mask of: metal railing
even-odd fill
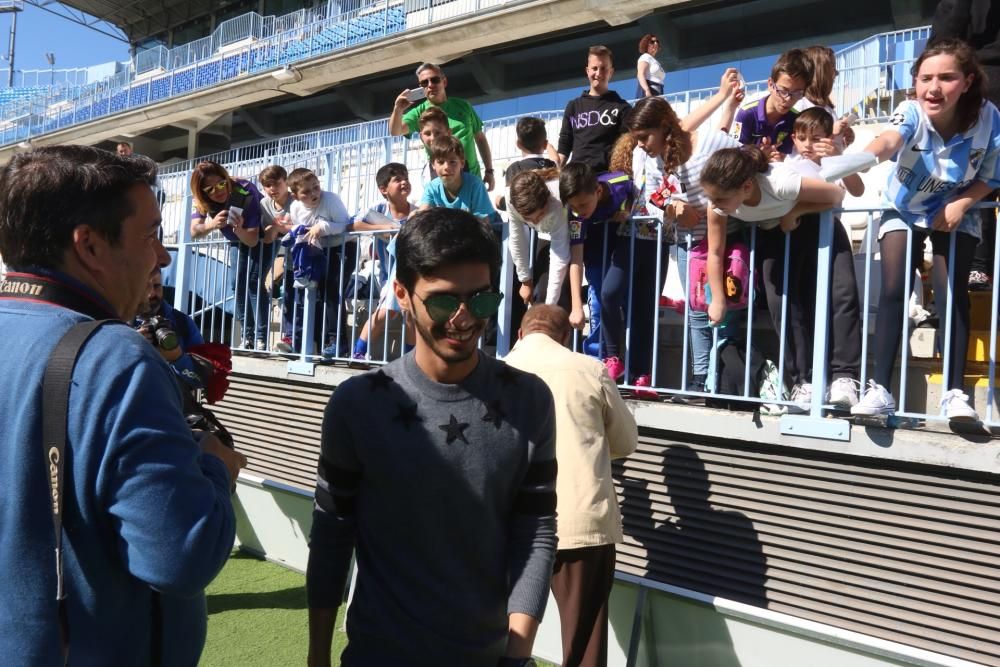
[[[422,145],[413,137],[383,137],[328,147],[313,133],[281,142],[268,142],[266,148],[218,156],[234,174],[251,177],[269,164],[314,169],[325,189],[339,194],[350,211],[362,213],[382,200],[373,180],[378,166],[393,161],[408,165],[416,192],[426,159]],[[711,385],[706,392],[694,388],[690,363],[694,335],[705,335],[692,324],[697,314],[686,305],[679,314],[658,305],[668,265],[676,263],[667,244],[658,243],[653,274],[660,277],[648,286],[656,311],[650,331],[635,329],[630,306],[622,314],[627,341],[643,341],[624,346],[627,368],[638,343],[651,351],[652,388],[661,397],[683,397],[795,408],[787,394],[759,397],[759,376],[746,364],[739,392],[723,394]],[[178,242],[177,305],[201,317],[227,318],[229,334],[224,340],[241,350],[245,332],[235,322],[250,312],[245,300],[236,299],[234,259],[225,252],[226,241],[188,242],[187,215],[191,206],[186,182],[193,162],[172,167],[160,177],[168,200],[164,216],[167,238]],[[347,307],[317,292],[279,288],[281,272],[264,281],[270,288],[256,291],[268,298],[262,312],[269,314],[267,349],[289,332],[287,322],[294,320],[294,328],[316,332],[311,336],[293,336],[296,369],[306,373],[316,363],[352,361],[350,351],[368,315],[378,307],[378,289],[371,289],[363,299],[347,299]],[[821,232],[817,253],[817,285],[811,372],[814,399],[804,415],[782,417],[785,432],[836,438],[850,431],[842,419],[829,419],[830,408],[824,400],[829,382],[827,367],[831,241],[835,223],[832,212],[821,215]],[[774,330],[766,309],[759,307],[740,312],[733,335],[724,337],[727,345],[737,345],[744,360],[766,355],[781,379],[787,375],[788,302],[785,270],[779,332]],[[871,375],[869,366],[881,267],[873,248],[878,205],[865,207],[844,209],[839,213],[865,217],[863,252],[854,256],[862,321],[862,360],[857,380],[863,384]],[[940,412],[913,393],[918,369],[928,374],[925,390],[940,369],[945,371],[942,388],[955,361],[945,353],[925,359],[911,359],[909,329],[903,333],[901,363],[895,377],[900,379],[899,408],[890,424],[941,421]],[[328,260],[338,290],[354,275],[386,274],[379,252],[351,253],[361,240],[366,247],[379,245],[366,239],[372,234],[356,233],[341,241],[342,249]],[[995,387],[997,292],[994,287],[989,315],[991,329],[979,337],[989,339],[989,354],[970,366],[986,389],[988,405],[980,413],[989,425],[997,426]],[[519,155],[514,142],[515,117],[484,123],[498,173]],[[500,284],[507,297],[497,321],[495,348],[501,354],[512,344],[511,299],[517,294],[510,256],[505,252]],[[402,331],[384,320],[369,353],[374,363],[387,361],[399,352]],[[751,252],[751,285],[759,273],[757,227],[748,227],[745,237]],[[562,114],[548,111],[540,115],[546,122],[549,136],[557,136]],[[712,376],[718,375],[720,336],[712,329]],[[626,372],[623,389],[637,390],[631,370]],[[291,304],[293,315],[287,316],[284,332],[276,323]],[[942,312],[942,331],[952,331],[948,311]],[[681,105],[707,96],[696,92],[681,99]],[[636,244],[656,242],[633,238],[629,252],[633,261]],[[942,333],[943,351],[951,349],[946,334]],[[306,306],[298,316],[298,303]],[[760,350],[776,351],[769,357]],[[691,244],[682,237],[679,244]]]
[[[878,34],[839,51],[836,55],[838,74],[834,87],[833,99],[838,110],[844,113],[854,110],[862,120],[881,120],[887,118],[898,104],[907,98],[911,78],[909,69],[930,38],[930,26]]]

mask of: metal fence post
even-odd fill
[[[827,419],[823,417],[823,408],[826,396],[828,332],[830,321],[830,289],[834,227],[835,221],[832,210],[820,214],[820,223],[816,278],[816,306],[812,366],[812,402],[809,415],[785,415],[781,417],[780,430],[783,435],[802,436],[845,441],[850,440],[850,423],[844,419]]]

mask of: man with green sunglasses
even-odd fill
[[[531,648],[545,607],[555,552],[555,423],[552,393],[538,377],[512,368],[478,350],[478,342],[503,297],[490,286],[500,262],[500,249],[489,225],[461,210],[437,208],[417,213],[398,234],[395,295],[417,335],[415,350],[384,367],[349,379],[337,387],[325,411],[307,575],[310,627],[309,665],[329,665],[333,623],[344,592],[351,556],[357,546],[358,578],[347,621],[349,643],[341,659],[343,665],[437,663],[481,667],[532,665]]]

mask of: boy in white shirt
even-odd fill
[[[310,169],[298,168],[289,173],[287,184],[295,200],[290,207],[292,229],[282,243],[293,247],[292,256],[296,288],[319,288],[317,305],[324,304],[326,330],[332,341],[323,351],[324,358],[338,356],[338,340],[347,318],[338,317],[341,300],[341,263],[348,267],[352,249],[343,235],[356,230],[393,230],[396,225],[385,223],[352,222],[344,204],[335,193],[323,191],[316,175]],[[322,334],[324,318],[315,317],[315,334]],[[301,295],[296,293],[295,315],[301,311]],[[301,327],[301,318],[297,317],[293,345]]]

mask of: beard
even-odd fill
[[[486,326],[487,320],[476,320],[476,324],[471,328],[474,332],[469,345],[460,349],[454,349],[444,342],[447,337],[446,325],[431,322],[428,326],[419,319],[412,308],[407,312],[409,324],[414,327],[419,336],[436,356],[447,363],[460,363],[466,361],[478,352],[477,344]]]

